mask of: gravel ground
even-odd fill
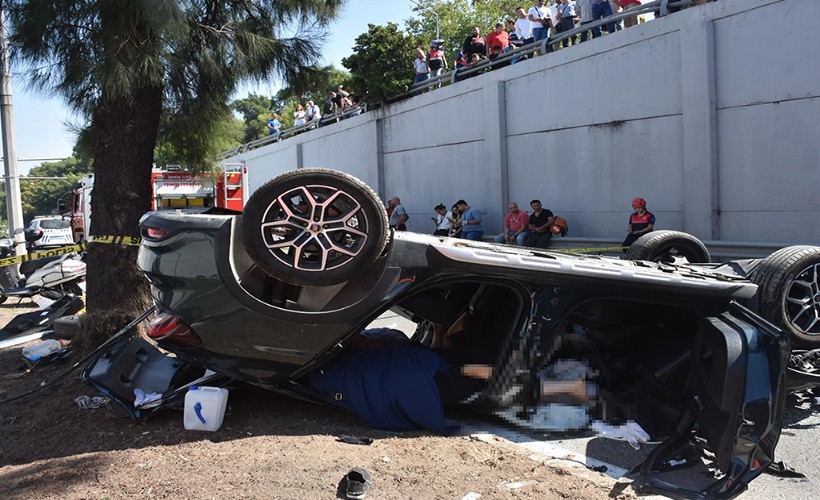
[[[110,409],[80,410],[74,400],[79,395],[97,396],[93,389],[83,384],[75,372],[64,380],[23,399],[0,406],[0,498],[59,498],[64,499],[137,497],[154,498],[344,498],[344,475],[354,466],[364,467],[373,475],[373,486],[367,498],[490,498],[561,498],[572,499],[635,498],[632,494],[613,487],[612,480],[596,473],[572,474],[540,457],[531,455],[501,439],[482,439],[467,435],[440,437],[421,432],[389,433],[371,429],[355,416],[249,387],[231,392],[223,427],[215,433],[186,431],[182,424],[182,411],[169,411],[145,422],[117,418]],[[29,390],[63,372],[71,363],[40,367],[27,374],[18,346],[0,350],[0,400]],[[0,322],[4,325],[18,313],[36,310],[30,301],[19,306],[0,305]],[[344,444],[336,438],[344,433],[374,439],[370,446]]]

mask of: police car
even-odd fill
[[[37,250],[65,246],[74,244],[73,240],[70,220],[57,216],[37,216],[31,222],[25,230],[26,238],[30,250]]]

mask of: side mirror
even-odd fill
[[[40,230],[25,230],[25,241],[29,243],[33,242],[39,239],[43,236],[43,232]]]
[[[74,192],[67,192],[60,197],[57,201],[57,215],[64,215],[71,211],[72,207],[70,202]]]

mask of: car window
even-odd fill
[[[40,219],[40,225],[41,229],[65,229],[70,228],[70,221],[67,219]]]

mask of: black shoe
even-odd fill
[[[365,498],[366,495],[372,484],[372,479],[368,471],[359,467],[354,467],[346,476],[347,485],[346,488],[346,498],[356,500]]]

